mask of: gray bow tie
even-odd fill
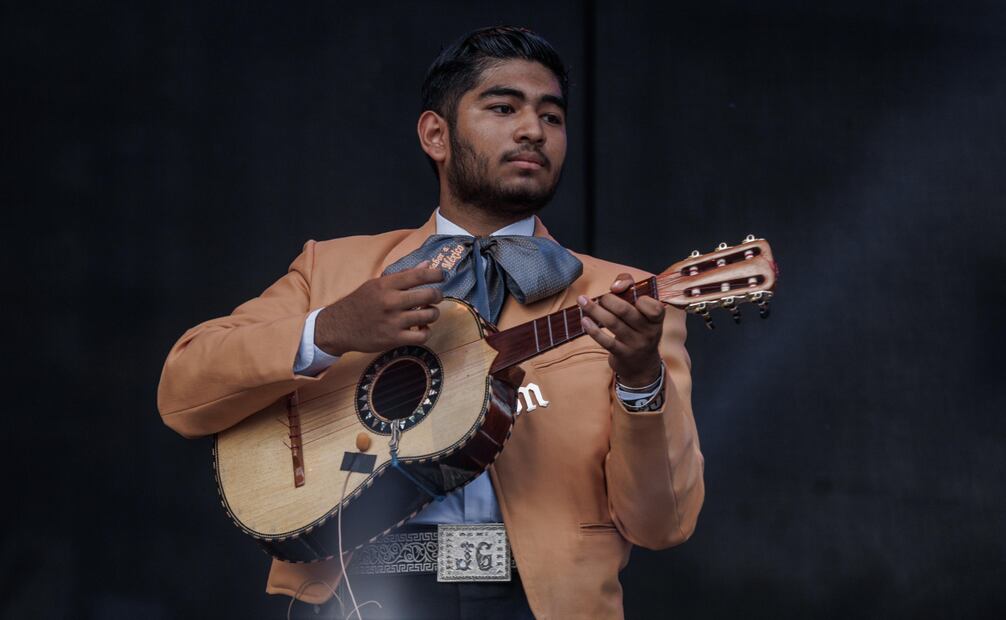
[[[531,303],[563,291],[582,274],[582,263],[556,242],[542,237],[506,235],[474,238],[470,236],[433,235],[426,240],[421,247],[390,265],[383,274],[395,273],[414,267],[424,260],[431,260],[431,268],[440,268],[446,271],[445,281],[431,286],[439,287],[443,294],[470,301],[482,316],[493,322],[497,320],[508,290],[522,304]]]

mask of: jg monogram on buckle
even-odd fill
[[[437,582],[491,581],[511,581],[511,560],[510,549],[503,523],[485,523],[456,525],[441,524],[437,526],[438,536]]]

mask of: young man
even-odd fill
[[[433,503],[408,523],[407,531],[435,531],[439,524],[503,522],[516,566],[514,578],[504,583],[438,583],[435,573],[408,574],[408,563],[395,564],[399,547],[378,549],[368,557],[385,557],[387,566],[369,566],[366,576],[347,569],[357,602],[376,599],[384,608],[365,607],[366,617],[505,618],[619,618],[623,613],[618,571],[626,565],[632,544],[659,549],[681,543],[691,535],[703,500],[702,459],[690,404],[690,377],[683,314],[645,296],[632,304],[605,292],[619,292],[650,274],[563,250],[534,215],[550,201],[558,183],[566,151],[567,74],[558,55],[544,39],[524,29],[497,27],[470,32],[440,54],[427,73],[418,128],[419,143],[435,168],[440,184],[439,207],[421,228],[307,244],[284,278],[227,317],[209,321],[188,331],[170,352],[160,384],[159,405],[165,423],[186,437],[219,432],[288,393],[324,376],[346,351],[377,352],[405,344],[422,345],[437,326],[437,304],[447,294],[466,299],[503,329],[578,303],[583,311],[582,329],[592,338],[582,338],[524,362],[523,412],[505,449],[488,472],[442,502]],[[329,599],[341,576],[338,560],[311,564],[274,562],[266,590],[319,604]],[[429,268],[442,240],[431,235],[455,235],[465,249],[448,270]]]

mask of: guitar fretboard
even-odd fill
[[[500,352],[490,370],[490,374],[504,370],[563,344],[584,334],[581,320],[584,316],[582,309],[576,305],[513,327],[503,331],[487,336],[487,342]],[[658,298],[656,277],[652,277],[634,284],[618,296],[631,303],[644,296]]]

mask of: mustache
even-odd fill
[[[542,160],[542,164],[544,168],[549,169],[551,168],[551,160],[541,151],[539,147],[529,145],[516,148],[505,153],[502,158],[502,162],[507,162],[512,160],[523,154],[533,154]]]

